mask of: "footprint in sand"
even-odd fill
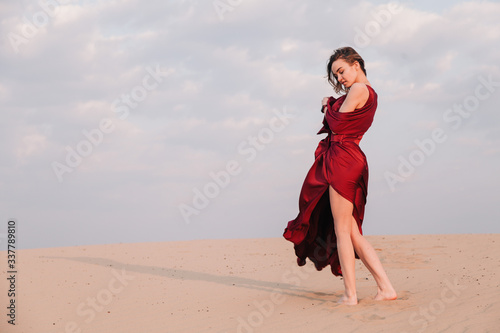
[[[367,322],[380,320],[384,320],[385,318],[384,316],[380,316],[372,313],[373,314],[354,314],[346,316],[363,322]]]

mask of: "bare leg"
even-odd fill
[[[373,276],[378,286],[378,291],[374,299],[377,300],[393,300],[397,298],[397,294],[392,285],[382,265],[376,252],[372,246],[363,235],[360,234],[356,221],[352,215],[352,228],[351,237],[354,248],[357,254]]]
[[[344,294],[338,302],[342,304],[354,305],[358,303],[355,282],[355,261],[353,244],[351,240],[352,224],[352,215],[353,207],[351,202],[340,195],[330,186],[329,187],[330,202],[334,221],[334,227],[337,240],[337,248],[344,282],[345,292]]]

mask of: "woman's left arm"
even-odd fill
[[[351,112],[358,108],[363,107],[368,99],[369,95],[369,91],[365,84],[361,83],[354,83],[350,88],[347,94],[346,98],[340,107],[339,112]]]

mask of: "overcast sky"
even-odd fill
[[[359,145],[367,156],[370,174],[363,234],[500,233],[498,202],[500,147],[500,21],[500,3],[484,1],[406,1],[402,2],[362,1],[141,1],[137,0],[93,1],[0,1],[0,102],[1,108],[0,221],[3,250],[8,219],[17,219],[19,247],[32,248],[93,244],[223,238],[281,237],[288,221],[297,217],[300,188],[314,158],[323,116],[319,111],[323,96],[336,96],[324,77],[327,60],[334,49],[348,45],[354,47],[365,60],[368,77],[380,100],[374,122]]]

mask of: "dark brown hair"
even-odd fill
[[[333,87],[336,93],[345,92],[347,93],[347,91],[337,79],[333,74],[332,69],[332,65],[336,60],[341,59],[345,60],[349,65],[353,65],[357,61],[366,76],[366,73],[364,61],[358,53],[351,47],[343,47],[335,50],[331,56],[327,65],[327,77],[328,81]]]

